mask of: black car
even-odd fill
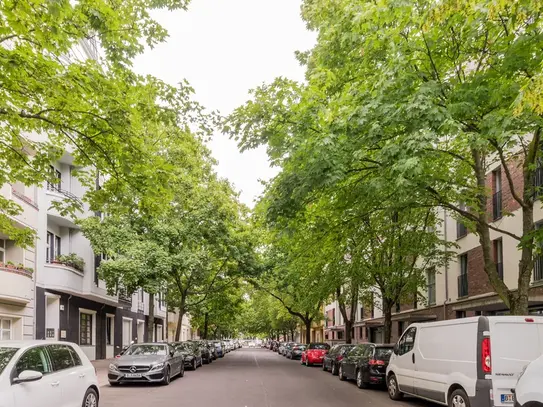
[[[386,371],[393,349],[393,345],[362,344],[355,347],[347,354],[341,363],[340,367],[339,376],[340,380],[352,379],[355,380],[359,388],[365,388],[371,384],[385,384]]]
[[[287,358],[292,359],[301,359],[302,353],[306,348],[306,344],[296,344],[288,351],[287,356]]]
[[[322,367],[324,371],[330,371],[334,375],[338,375],[339,365],[343,359],[346,353],[350,351],[356,345],[348,344],[339,344],[333,346],[324,356],[323,363]]]
[[[192,342],[178,342],[171,344],[178,350],[180,350],[184,357],[184,366],[196,371],[197,367],[204,365],[203,364],[201,351],[197,343]]]
[[[213,359],[212,358],[210,351],[207,345],[204,341],[189,341],[195,343],[199,348],[201,352],[201,355],[203,363],[207,364],[211,363]]]
[[[210,353],[211,358],[212,360],[216,360],[218,358],[217,351],[215,345],[211,342],[206,341],[205,343]]]

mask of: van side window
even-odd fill
[[[416,332],[416,327],[415,329],[414,327],[407,330],[400,340],[398,346],[398,355],[402,355],[407,353],[411,351],[413,349],[415,340]]]

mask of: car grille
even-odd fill
[[[149,366],[129,365],[127,366],[119,366],[118,369],[120,372],[127,373],[143,373],[149,371],[150,367]],[[134,372],[130,369],[134,366],[136,369],[136,371]]]

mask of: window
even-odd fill
[[[46,253],[46,263],[50,263],[60,256],[61,252],[61,238],[55,235],[51,232],[47,232]]]
[[[1,263],[5,263],[6,260],[5,257],[6,242],[4,239],[0,239],[0,261]]]
[[[72,356],[73,350],[70,346],[66,345],[49,345],[48,348],[51,359],[53,366],[53,371],[58,371],[71,368],[82,363],[76,354],[78,363],[74,360]]]
[[[398,355],[403,355],[409,352],[413,349],[416,335],[416,328],[409,328],[405,333],[400,340],[398,344]]]
[[[502,239],[497,239],[493,241],[494,251],[494,259],[496,266],[496,270],[499,277],[503,280],[504,276],[503,275],[504,270],[503,269],[503,244]]]
[[[456,317],[457,319],[466,318],[466,312],[464,311],[456,311]]]
[[[87,346],[92,346],[92,324],[93,316],[92,314],[88,314],[81,312],[80,315],[80,345]]]
[[[112,336],[113,321],[113,317],[109,316],[107,316],[106,319],[106,345],[113,345]]]
[[[341,340],[342,338],[343,340],[343,331],[338,331],[337,334],[337,339]]]
[[[459,256],[460,270],[460,274],[458,277],[458,297],[464,297],[468,295],[468,254],[466,253]]]
[[[333,308],[332,311],[332,326],[335,326],[336,322],[335,321],[335,308]]]
[[[364,318],[364,310],[362,306],[360,309],[360,316],[359,320],[363,320]]]
[[[45,347],[43,346],[39,346],[30,349],[25,352],[20,358],[17,362],[15,368],[17,378],[20,374],[20,373],[26,370],[32,370],[37,371],[43,374],[47,374],[52,372],[51,363]]]
[[[82,364],[82,363],[81,359],[77,353],[71,346],[67,346],[68,349],[72,357],[73,362],[75,366],[81,366]]]
[[[492,200],[493,210],[493,220],[496,220],[502,218],[502,191],[501,172],[501,168],[499,168],[492,172],[492,180],[493,196]]]
[[[427,272],[427,289],[428,301],[428,305],[435,305],[436,303],[436,274],[435,270],[432,269]]]
[[[400,313],[401,311],[401,306],[400,302],[397,302],[396,305],[396,313]]]
[[[466,225],[462,222],[458,220],[457,221],[457,239],[458,239],[467,235],[467,229]],[[459,209],[463,211],[466,211],[467,209],[466,205],[464,203],[460,203],[462,204],[459,204]]]
[[[51,178],[55,180],[52,182],[48,181],[47,184],[47,188],[48,190],[57,191],[61,189],[61,172],[51,165],[50,168]]]
[[[8,365],[12,358],[19,349],[18,348],[6,347],[0,347],[0,375],[4,370],[7,365]]]
[[[140,302],[143,302],[144,300],[144,290],[142,289],[141,288],[139,293],[140,295]]]
[[[9,340],[13,339],[12,336],[12,328],[13,324],[11,319],[5,318],[0,318],[0,340]]]
[[[398,337],[401,337],[402,333],[403,335],[404,327],[404,321],[398,321]]]

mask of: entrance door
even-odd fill
[[[132,338],[132,319],[127,318],[123,318],[123,322],[122,341],[123,347],[128,346],[131,344]]]
[[[115,323],[114,316],[112,315],[107,315],[106,318],[106,354],[106,358],[109,359],[114,357],[114,329]]]

